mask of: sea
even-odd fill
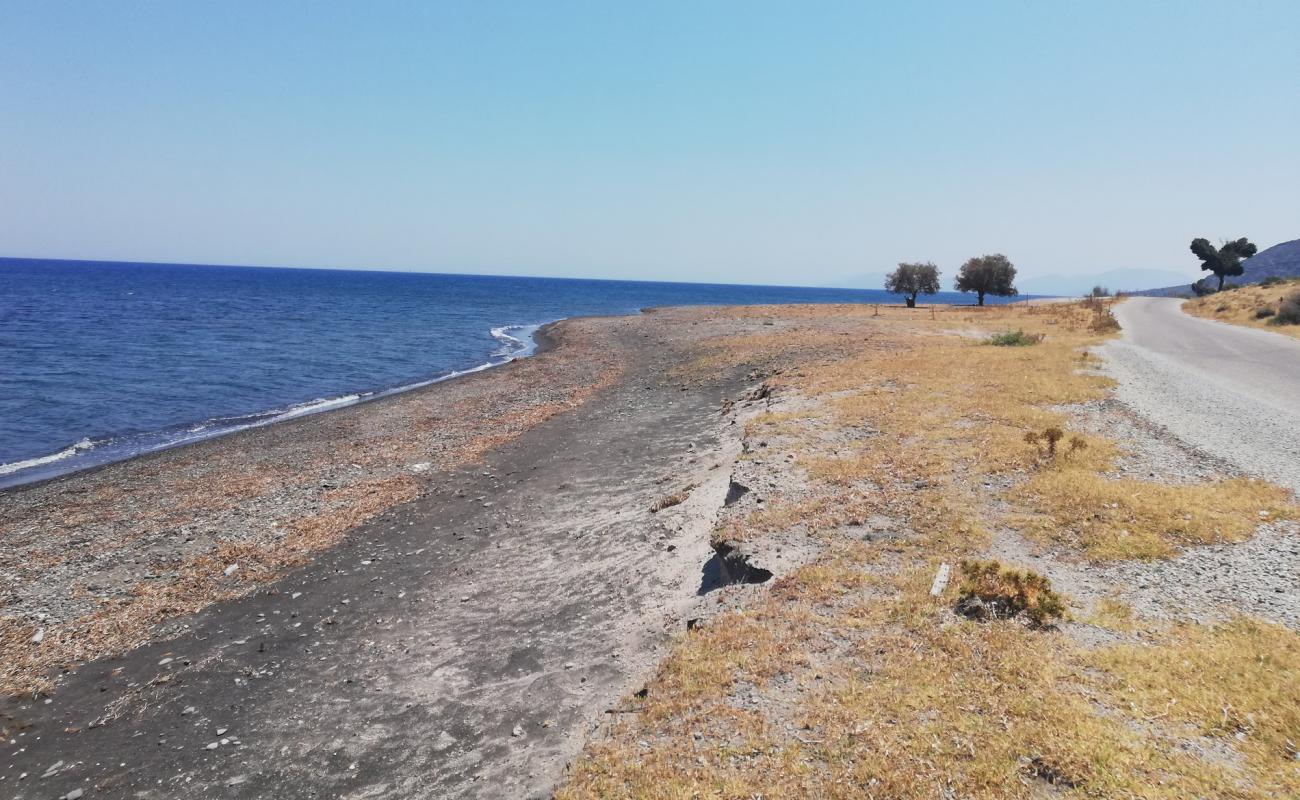
[[[17,485],[230,432],[336,408],[491,367],[532,354],[536,329],[546,323],[573,316],[633,314],[646,307],[676,305],[899,302],[897,296],[874,290],[486,276],[353,270],[16,259],[0,259],[0,487]],[[939,293],[936,302],[970,302],[970,295]]]

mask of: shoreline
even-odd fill
[[[17,488],[38,485],[65,477],[94,471],[104,467],[135,460],[157,453],[188,447],[250,430],[286,423],[301,418],[335,411],[381,400],[483,372],[543,353],[552,348],[546,333],[565,320],[617,316],[632,316],[675,308],[724,308],[728,306],[648,306],[627,314],[609,315],[575,315],[536,325],[510,325],[492,329],[495,338],[496,331],[515,327],[534,328],[530,336],[532,347],[523,346],[524,353],[461,370],[451,370],[443,375],[390,387],[355,389],[338,395],[291,403],[261,411],[182,423],[158,430],[139,433],[107,435],[97,441],[86,437],[52,453],[39,454],[0,465],[0,495]],[[72,460],[80,453],[93,453],[126,437],[156,437],[165,436],[176,431],[177,437],[118,454],[114,453],[101,459],[89,458],[82,464]],[[1050,302],[1069,302],[1068,298],[1051,298],[1027,295],[989,305],[1031,303],[1035,300]],[[236,423],[207,432],[202,430],[223,420],[252,420],[246,423]],[[893,303],[863,303],[872,306],[903,307]],[[961,307],[962,303],[933,303],[929,305]],[[18,464],[31,464],[27,467],[4,471]],[[192,436],[179,435],[180,431],[196,434]],[[928,305],[919,305],[914,309],[926,309]]]
[[[733,320],[680,310],[634,316],[570,319],[538,332],[540,356],[419,391],[159,453],[0,496],[0,574],[20,573],[0,616],[0,673],[8,699],[0,700],[0,731],[13,730],[26,751],[0,751],[7,761],[63,761],[70,766],[40,785],[63,793],[83,784],[146,787],[184,771],[206,787],[228,786],[248,758],[310,746],[291,763],[263,763],[246,796],[294,796],[304,784],[333,795],[339,786],[390,781],[390,770],[367,757],[361,770],[335,770],[330,742],[302,732],[336,730],[341,669],[347,671],[348,721],[392,728],[386,747],[402,748],[403,795],[476,797],[484,785],[503,787],[506,796],[529,796],[553,786],[602,712],[651,669],[669,639],[711,589],[709,531],[728,490],[729,464],[738,454],[735,398],[755,379],[733,364],[700,377],[673,374],[697,341],[737,330]],[[407,424],[428,414],[491,425],[525,407],[526,422],[507,434],[464,439],[436,465],[406,448]],[[349,441],[379,442],[361,427],[398,446],[400,469],[360,463]],[[244,464],[258,480],[287,460],[295,485],[283,489],[230,476]],[[206,724],[219,725],[249,744],[209,753]],[[666,493],[686,487],[687,501],[656,513],[648,510]],[[146,728],[169,746],[139,749],[133,735]],[[403,737],[415,701],[425,736]],[[99,769],[124,752],[132,753],[126,770]],[[307,458],[318,447],[335,466],[322,470]],[[261,522],[261,535],[220,538]],[[54,660],[31,660],[50,647],[61,652]],[[32,682],[42,669],[53,669],[53,680]],[[754,332],[771,331],[756,319],[744,325]],[[130,633],[104,640],[105,629]]]
[[[243,432],[292,422],[302,418],[341,410],[416,391],[497,368],[540,354],[553,347],[544,332],[565,321],[567,317],[538,325],[504,326],[534,329],[529,336],[532,345],[524,342],[523,353],[462,370],[452,370],[440,376],[387,388],[361,389],[335,396],[294,403],[279,408],[230,417],[178,424],[172,429],[187,429],[200,435],[168,441],[158,445],[64,469],[41,470],[40,467],[63,463],[63,453],[90,452],[101,445],[111,443],[123,435],[110,436],[98,442],[84,439],[54,453],[36,456],[0,465],[0,470],[17,464],[36,462],[30,466],[8,472],[0,471],[0,494],[19,488],[39,485],[71,476],[83,474],[155,454],[197,445]],[[209,433],[200,433],[201,428],[222,419],[250,419],[254,421],[215,430]],[[147,436],[164,435],[168,429],[143,433]]]

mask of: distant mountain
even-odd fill
[[[1300,278],[1300,238],[1272,246],[1243,261],[1243,275],[1229,278],[1230,282],[1243,285],[1260,283],[1268,277]],[[1170,285],[1155,289],[1150,289],[1133,293],[1154,296],[1172,296],[1191,294],[1190,284],[1194,281],[1189,280],[1179,285]],[[1200,277],[1213,276],[1207,272],[1202,272]]]
[[[1094,274],[1069,275],[1031,276],[1019,278],[1015,283],[1022,294],[1065,296],[1081,296],[1089,293],[1094,286],[1102,286],[1113,292],[1121,291],[1131,292],[1151,287],[1176,283],[1181,281],[1188,285],[1196,278],[1175,271],[1143,268],[1117,268]]]
[[[842,278],[833,283],[827,284],[825,288],[866,289],[880,290],[884,288],[885,273],[864,273]]]

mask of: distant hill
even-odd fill
[[[1248,284],[1257,284],[1270,277],[1291,278],[1300,278],[1300,238],[1272,246],[1243,261],[1243,275],[1229,278],[1229,282],[1243,285]],[[1192,281],[1181,284],[1131,293],[1149,296],[1176,296],[1191,293],[1190,285]],[[1203,272],[1202,277],[1211,275]]]
[[[1144,268],[1116,268],[1101,273],[1077,275],[1024,276],[1017,279],[1016,285],[1023,294],[1058,296],[1083,296],[1099,285],[1115,292],[1119,291],[1130,292],[1156,286],[1172,284],[1184,279],[1188,285],[1195,279],[1174,271]]]

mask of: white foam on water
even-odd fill
[[[144,435],[145,444],[135,437],[124,437],[121,441],[110,439],[94,442],[87,438],[53,454],[0,465],[0,477],[53,464],[87,453],[100,444],[106,445],[101,459],[90,461],[95,464],[124,460],[128,458],[312,414],[342,408],[366,401],[409,391],[499,366],[516,358],[532,355],[536,349],[535,334],[542,325],[508,325],[491,328],[490,333],[502,346],[488,356],[491,360],[473,367],[451,371],[433,378],[378,391],[353,393],[336,397],[318,399],[243,417],[212,419],[185,427],[182,431],[167,437],[163,431]],[[33,471],[32,477],[40,479],[82,468],[69,464],[66,469]],[[0,486],[10,486],[28,482],[23,477],[0,482]]]
[[[54,463],[91,450],[95,447],[95,443],[86,437],[82,440],[62,450],[52,454],[0,465],[0,475],[5,475],[36,467]]]
[[[362,394],[350,394],[333,398],[320,398],[307,402],[294,405],[268,419],[253,424],[258,426],[319,412],[343,407],[357,403],[366,395]]]
[[[493,337],[503,344],[492,356],[502,358],[509,357],[520,357],[530,355],[535,351],[536,347],[534,336],[541,325],[509,325],[492,328],[490,332]]]

